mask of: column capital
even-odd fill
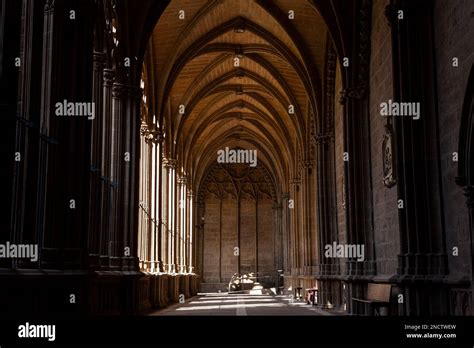
[[[148,128],[148,124],[146,122],[142,122],[140,128],[140,135],[144,137],[146,137],[147,136],[149,132]]]
[[[44,9],[44,13],[47,14],[48,14],[54,11],[55,4],[55,0],[47,0]]]
[[[117,98],[128,97],[134,98],[137,99],[141,98],[143,94],[143,90],[138,86],[124,84],[116,82],[114,83],[113,84],[112,91],[113,97]]]
[[[144,137],[147,144],[154,142],[154,137],[153,132],[149,130],[148,125],[146,122],[142,122],[140,129],[140,135]]]
[[[367,95],[368,91],[368,86],[364,85],[362,86],[350,87],[345,89],[341,91],[340,96],[341,97],[339,102],[343,105],[347,102],[348,99],[355,99],[359,100],[364,98]]]
[[[94,51],[93,54],[93,67],[94,71],[99,71],[103,69],[104,69],[106,61],[106,57],[105,53],[101,52]]]
[[[116,74],[115,70],[106,68],[104,68],[103,71],[103,78],[104,86],[109,87],[113,84]]]
[[[320,145],[329,143],[335,141],[334,137],[334,133],[331,131],[332,132],[328,132],[315,134],[311,137],[312,144],[315,145]]]
[[[150,132],[152,136],[152,141],[156,144],[160,144],[162,143],[164,138],[163,139],[163,134],[161,130],[162,129],[157,129]]]
[[[182,185],[186,185],[187,183],[187,177],[184,175],[178,175],[177,180],[178,184]]]
[[[171,169],[175,169],[177,165],[177,160],[170,158],[163,158],[163,162],[162,162],[164,167]]]
[[[299,166],[301,170],[307,170],[313,167],[315,163],[315,161],[310,159],[305,159],[307,160],[302,160],[299,162]]]

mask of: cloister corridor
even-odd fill
[[[216,315],[229,316],[249,316],[253,315],[270,316],[303,316],[320,315],[324,316],[329,315],[343,315],[343,312],[331,312],[323,310],[304,301],[294,301],[291,297],[284,295],[263,295],[216,293],[211,294],[201,294],[188,300],[183,304],[178,303],[161,310],[151,313],[152,316],[212,316]]]
[[[0,189],[0,245],[0,297],[5,313],[109,316],[264,315],[365,316],[378,311],[385,316],[471,316],[474,312],[474,29],[474,1],[460,0],[0,0],[0,114],[2,118]],[[317,292],[315,305],[295,300],[309,291]],[[32,249],[30,257],[15,252]]]

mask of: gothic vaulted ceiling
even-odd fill
[[[284,190],[285,182],[296,176],[297,162],[309,156],[307,143],[313,115],[316,119],[319,112],[321,95],[321,83],[328,33],[325,23],[310,1],[302,0],[172,0],[159,20],[151,37],[145,61],[146,88],[157,122],[166,134],[166,152],[179,160],[183,171],[190,175],[193,183],[198,184],[209,167],[215,163],[217,150],[229,147],[257,149],[259,162],[272,174],[276,183]]]

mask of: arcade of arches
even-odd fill
[[[2,201],[12,209],[2,212],[1,242],[39,245],[39,261],[1,259],[0,277],[10,282],[0,292],[18,312],[133,314],[159,309],[202,292],[226,292],[237,274],[249,281],[237,285],[239,289],[291,295],[296,288],[318,288],[317,306],[359,315],[350,299],[365,297],[369,283],[392,285],[388,315],[473,314],[473,153],[474,29],[472,25],[474,2],[430,0],[195,0],[191,1],[113,0],[2,0],[0,36],[0,109],[8,135],[0,140],[9,163],[2,170]],[[380,115],[381,102],[419,102],[421,118]],[[93,103],[94,117],[57,117],[56,102]],[[331,246],[363,246],[363,257],[330,257],[326,249]],[[223,163],[217,159],[220,152],[238,154]],[[73,307],[63,301],[70,293],[78,296]],[[253,158],[253,163],[238,163],[237,156]]]

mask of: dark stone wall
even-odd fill
[[[462,111],[469,75],[474,63],[474,27],[473,23],[474,9],[474,2],[468,0],[437,1],[434,7],[434,19],[437,71],[439,121],[442,180],[444,204],[444,213],[450,274],[455,279],[471,276],[472,258],[470,249],[469,222],[465,196],[461,188],[455,184],[455,179],[458,174],[458,162],[453,161],[453,154],[458,151]],[[454,246],[459,248],[459,256],[453,256],[452,250]],[[459,67],[453,67],[453,58],[459,58]]]

